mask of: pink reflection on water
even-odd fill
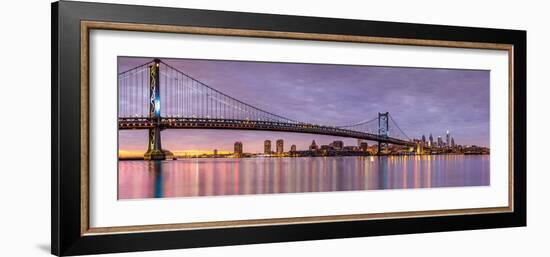
[[[261,194],[344,191],[357,190],[424,188],[432,187],[483,186],[489,185],[489,156],[442,155],[438,156],[361,157],[280,158],[208,159],[188,159],[173,161],[119,161],[119,199],[129,199],[150,198]]]

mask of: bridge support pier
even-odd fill
[[[174,155],[170,151],[164,150],[162,149],[161,144],[161,131],[160,127],[157,126],[157,127],[149,129],[148,138],[149,140],[148,149],[144,156],[145,161],[146,160],[157,160],[174,159]]]
[[[144,156],[144,160],[158,160],[173,159],[174,157],[172,153],[168,151],[162,149],[161,145],[161,141],[160,106],[160,82],[159,78],[160,68],[160,59],[155,59],[153,64],[149,66],[149,116],[154,124],[154,127],[149,129],[148,138],[148,149]]]
[[[388,151],[389,149],[389,147],[387,143],[383,143],[379,142],[378,145],[378,150],[377,155],[379,156],[383,155],[383,151]]]

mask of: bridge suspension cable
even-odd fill
[[[370,119],[369,119],[358,122],[353,124],[338,126],[335,127],[337,128],[344,129],[348,129],[354,131],[358,131],[368,133],[376,134],[378,129],[378,123],[377,125],[378,117]]]
[[[165,114],[171,117],[180,117],[184,115],[190,115],[194,117],[226,119],[250,120],[265,121],[273,121],[291,123],[301,123],[301,122],[269,112],[243,102],[211,87],[199,80],[181,71],[168,64],[161,60],[161,74],[164,79],[164,96],[169,100],[164,100],[166,109]],[[193,106],[197,106],[199,108],[194,110]],[[188,113],[190,109],[194,113]],[[184,106],[186,102],[188,105]]]
[[[241,101],[211,87],[197,79],[160,60],[159,72],[160,76],[160,105],[161,117],[168,119],[211,120],[233,122],[260,122],[276,123],[281,126],[292,125],[300,128],[323,129],[329,130],[333,133],[366,133],[375,137],[379,134],[378,117],[351,124],[339,126],[326,126],[297,121],[259,108]],[[118,113],[119,119],[149,119],[150,105],[150,66],[156,62],[150,61],[118,74],[119,109]],[[411,141],[390,114],[389,132],[394,139]]]
[[[410,141],[411,139],[407,136],[394,119],[391,114],[387,115],[390,117],[390,121],[392,122],[392,126],[389,127],[392,128],[394,127],[398,129],[397,130],[401,133],[397,135],[400,135],[405,136],[403,137]],[[395,135],[394,137],[396,137]]]
[[[353,124],[345,125],[341,125],[335,127],[339,128],[345,128],[354,127],[370,123],[378,120],[378,117],[372,119],[361,121]]]
[[[119,117],[148,117],[148,102],[149,96],[148,97],[149,70],[149,65],[154,62],[151,61],[144,64],[140,65],[118,74],[118,90],[119,110],[118,108]]]
[[[121,75],[131,75],[132,72],[138,70],[144,69],[148,69],[148,67],[155,61],[149,61],[145,63],[134,67],[122,72],[120,72],[118,73],[119,79]]]

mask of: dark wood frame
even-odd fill
[[[52,4],[52,233],[52,253],[58,255],[69,255],[182,248],[352,237],[522,226],[526,225],[526,31],[444,26],[276,15],[137,6],[62,1]],[[492,49],[503,49],[509,51],[510,82],[509,136],[510,140],[509,158],[510,164],[509,207],[378,214],[351,215],[260,220],[197,223],[105,228],[89,228],[88,223],[88,62],[88,34],[90,29],[101,29],[242,36],[356,42]]]

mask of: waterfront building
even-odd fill
[[[423,153],[424,149],[424,142],[420,141],[418,141],[417,143],[416,141],[416,146],[414,150],[415,153],[418,154],[418,155]]]
[[[317,151],[319,148],[315,141],[316,140],[313,140],[309,148],[310,151]]]
[[[282,154],[284,151],[284,141],[282,139],[278,139],[276,142],[276,153],[278,154]]]
[[[443,142],[441,136],[438,136],[437,143],[437,147],[443,147]]]
[[[243,146],[242,142],[238,141],[234,143],[234,153],[236,157],[241,157],[243,153]]]
[[[361,142],[359,146],[359,149],[364,152],[367,152],[368,150],[368,143],[366,142]]]
[[[454,138],[452,136],[451,138],[451,148],[454,148],[455,146]]]
[[[446,146],[450,146],[450,133],[448,129],[446,132]]]
[[[218,153],[218,151],[219,150],[215,149],[213,151],[213,156],[216,157],[217,157]]]
[[[329,145],[321,145],[320,148],[320,150],[334,150],[333,146]]]
[[[346,151],[347,152],[357,152],[359,148],[356,146],[344,146],[342,150]]]
[[[291,150],[290,151],[291,153],[295,153],[297,151],[296,147],[297,146],[293,144],[292,146],[291,144]]]
[[[332,141],[334,142],[328,145],[332,146],[335,150],[342,150],[344,146],[344,145],[343,141],[337,140],[336,141]]]
[[[429,145],[430,147],[434,146],[434,143],[432,134],[430,132],[429,139]]]
[[[272,154],[271,145],[271,141],[269,140],[265,140],[264,143],[264,154]]]

